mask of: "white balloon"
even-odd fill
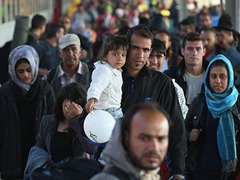
[[[84,121],[83,127],[86,135],[92,142],[97,143],[105,143],[110,139],[112,132],[113,129],[115,125],[115,120],[111,114],[106,111],[102,110],[93,110],[92,112],[88,114]]]

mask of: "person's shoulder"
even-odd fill
[[[111,66],[106,62],[102,61],[96,61],[98,62],[94,63],[95,68],[94,71],[100,72],[105,74],[106,72],[106,74],[111,72],[112,70]]]
[[[10,88],[10,83],[11,85],[10,81],[6,81],[8,82],[3,83],[0,88],[1,92],[2,91],[6,89]]]
[[[152,78],[155,79],[153,78],[161,79],[163,81],[170,81],[171,79],[165,74],[161,72],[152,70],[150,69],[149,71],[151,75]],[[162,82],[157,82],[160,83],[164,83]]]
[[[113,175],[109,174],[105,172],[100,172],[102,173],[99,173],[92,177],[90,180],[119,180],[119,178]]]
[[[3,84],[2,85],[0,88],[0,92],[1,96],[4,95],[4,96],[8,96],[10,92],[12,87],[11,88],[11,83],[12,82],[8,81]]]
[[[57,119],[55,114],[50,114],[52,115],[45,115],[42,117],[41,124],[44,126],[52,126],[52,125],[57,123]]]
[[[175,66],[174,66],[172,67],[171,67],[168,69],[164,71],[164,75],[165,74],[170,77],[175,77],[177,74],[178,69],[179,71],[179,67]]]
[[[48,93],[49,91],[53,91],[52,87],[48,82],[44,80],[39,78],[38,81],[39,81],[40,89],[41,93]]]

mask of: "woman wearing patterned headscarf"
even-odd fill
[[[19,179],[23,178],[23,174],[28,154],[30,149],[35,143],[35,137],[38,132],[40,121],[43,115],[50,114],[55,98],[53,91],[50,85],[37,77],[38,72],[39,58],[35,49],[27,45],[21,45],[12,50],[9,56],[9,70],[10,80],[4,84],[0,89],[0,164],[0,173],[2,179]]]

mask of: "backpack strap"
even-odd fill
[[[55,69],[52,69],[49,73],[47,77],[47,82],[50,84],[51,83],[56,72],[57,68],[53,68]]]
[[[119,168],[115,166],[110,166],[112,167],[108,167],[105,172],[108,174],[114,175],[115,176],[120,180],[132,180],[135,178],[132,178],[125,172]]]

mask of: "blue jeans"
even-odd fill
[[[120,119],[120,117],[121,119],[123,115],[122,108],[117,108],[119,109],[113,108],[109,108],[105,110],[110,113],[114,118],[116,120]]]

